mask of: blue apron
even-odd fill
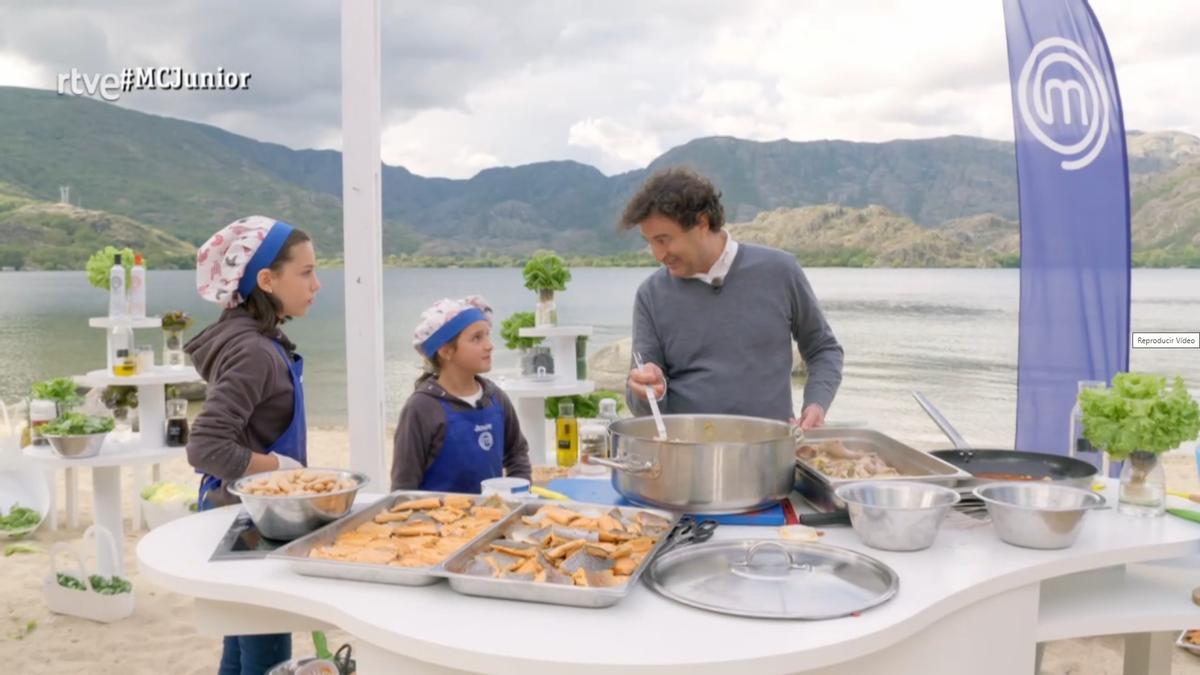
[[[264,452],[269,453],[276,453],[295,459],[303,465],[307,466],[306,439],[306,422],[303,387],[303,358],[298,354],[294,354],[289,361],[288,352],[276,341],[275,346],[280,354],[289,365],[289,372],[294,394],[294,402],[291,422],[285,430]],[[211,491],[218,489],[221,483],[220,479],[212,475],[204,474],[201,481],[198,500],[201,511],[210,507],[206,498]]]
[[[425,473],[418,489],[425,490],[479,494],[481,490],[480,481],[502,476],[503,466],[505,430],[503,408],[492,395],[490,407],[456,412],[448,402],[440,401],[446,416],[446,428],[445,437],[436,460]]]

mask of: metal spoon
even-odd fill
[[[665,440],[668,438],[664,422],[658,406],[653,388],[649,387],[646,390],[647,399],[653,415],[657,431],[657,440]],[[638,370],[645,372],[645,365],[641,357],[640,352],[634,352],[633,356]]]

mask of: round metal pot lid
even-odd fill
[[[847,549],[820,544],[771,540],[722,540],[671,549],[658,557],[647,572],[647,581],[657,592],[674,601],[713,612],[763,618],[817,620],[844,617],[876,606],[892,598],[898,590],[899,580],[895,571],[872,557]]]

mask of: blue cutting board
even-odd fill
[[[618,506],[636,506],[622,497],[613,487],[609,479],[558,478],[552,480],[545,485],[549,489],[563,494],[575,501]],[[697,517],[714,520],[725,525],[777,526],[798,522],[790,504],[781,503],[758,511],[747,513],[717,515],[707,514]]]

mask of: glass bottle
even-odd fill
[[[109,319],[120,319],[128,316],[128,300],[126,292],[125,275],[121,254],[115,254],[114,259],[114,265],[110,268],[109,277]]]
[[[586,380],[588,375],[587,358],[587,335],[581,335],[575,338],[575,379],[580,380]]]
[[[610,427],[618,419],[617,408],[617,400],[610,398],[601,398],[598,405],[599,411],[599,417],[605,428],[605,442],[606,444],[604,458],[612,458],[612,454]]]
[[[1079,395],[1083,393],[1085,389],[1103,389],[1109,385],[1102,380],[1081,380],[1075,383],[1075,405],[1070,410],[1070,420],[1068,424],[1067,455],[1074,456],[1080,453],[1092,453],[1097,452],[1098,448],[1093,448],[1091,443],[1084,436],[1084,414],[1079,405]]]
[[[125,319],[114,321],[109,332],[108,345],[111,350],[111,365],[114,375],[123,376],[135,375],[136,369],[133,332],[130,323]],[[128,368],[125,362],[128,361]]]
[[[187,445],[189,434],[187,414],[187,399],[173,398],[166,401],[166,446],[171,447],[181,447]]]
[[[130,273],[130,283],[128,304],[130,316],[136,319],[146,318],[146,294],[145,279],[146,273],[143,263],[143,256],[139,253],[134,256],[134,264]]]
[[[577,422],[574,416],[574,406],[572,402],[565,401],[558,404],[558,417],[556,421],[556,458],[558,467],[573,467],[578,461],[579,437]]]

